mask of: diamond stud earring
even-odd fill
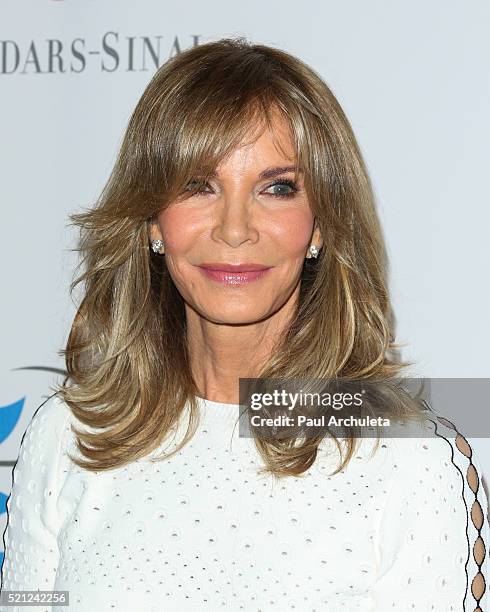
[[[163,248],[164,244],[162,240],[158,239],[156,240],[154,240],[151,242],[151,246],[154,252],[157,253],[161,253],[161,249]]]
[[[308,250],[311,256],[311,257],[316,258],[318,257],[319,251],[318,247],[315,245],[311,245]]]

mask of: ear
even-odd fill
[[[319,250],[323,245],[323,237],[319,228],[317,220],[315,218],[314,228],[311,240],[311,244],[314,244]]]
[[[148,232],[149,240],[152,241],[159,239],[162,240],[163,238],[157,221],[155,220],[150,220],[148,223]]]

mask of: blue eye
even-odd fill
[[[274,188],[274,192],[270,194],[275,197],[279,197],[286,198],[294,196],[298,190],[296,183],[292,180],[288,179],[278,179],[270,184],[266,189]],[[275,189],[276,187],[281,189],[277,190]]]

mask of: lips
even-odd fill
[[[201,268],[217,271],[236,272],[250,272],[268,269],[270,267],[261,264],[255,263],[242,263],[238,264],[224,263],[217,263],[206,263],[200,264]]]
[[[246,263],[234,264],[213,262],[201,264],[199,268],[206,277],[219,283],[230,286],[242,286],[260,279],[272,268],[258,263]]]

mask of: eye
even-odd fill
[[[283,178],[285,179],[276,179],[275,181],[268,185],[265,192],[272,189],[272,192],[269,191],[269,195],[280,198],[289,198],[294,196],[299,190],[297,185],[294,180]],[[207,182],[201,179],[197,178],[188,182],[183,191],[185,193],[204,195],[212,192],[212,190]]]
[[[286,179],[277,179],[266,188],[266,190],[273,189],[273,192],[269,194],[275,197],[279,197],[286,198],[294,196],[298,191],[297,185],[294,180]]]
[[[191,179],[193,180],[189,181],[184,189],[184,192],[203,193],[209,193],[209,191],[205,191],[206,186],[209,186],[206,182],[199,179]]]

